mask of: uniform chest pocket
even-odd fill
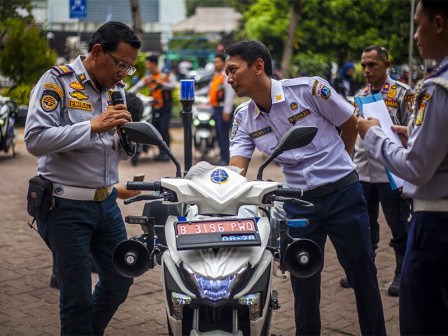
[[[278,143],[278,141],[276,137],[271,128],[272,127],[265,127],[267,128],[263,129],[250,133],[251,138],[252,138],[255,145],[259,151],[267,153],[268,155],[272,153],[273,149],[274,150]]]
[[[92,104],[88,102],[84,102],[70,99],[68,102],[68,116],[71,122],[73,123],[77,123],[93,119],[93,111]]]

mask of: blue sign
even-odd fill
[[[83,19],[87,17],[87,0],[70,0],[69,5],[69,16],[72,20],[74,18]]]

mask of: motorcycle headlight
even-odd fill
[[[206,113],[198,113],[198,120],[203,121],[208,121],[206,120],[210,119],[210,114]]]
[[[216,123],[214,119],[210,119],[209,121],[209,125],[212,127],[215,127]]]
[[[175,292],[171,292],[171,312],[172,316],[179,320],[181,320],[183,316],[182,315],[182,310],[184,305],[187,305],[191,303],[191,297],[187,295],[180,293]]]
[[[229,298],[231,288],[235,279],[235,275],[233,275],[224,279],[216,280],[211,280],[200,276],[195,273],[193,276],[199,288],[201,297],[207,299],[214,301],[225,299]]]
[[[250,294],[243,296],[238,299],[239,304],[248,306],[249,310],[249,319],[253,321],[254,320],[258,319],[261,315],[261,293],[256,293],[254,294]]]
[[[198,119],[194,119],[196,120],[193,120],[193,125],[197,127],[198,126],[200,125],[200,121]]]
[[[237,273],[223,279],[218,279],[216,280],[203,277],[195,273],[185,265],[183,265],[185,269],[190,276],[199,291],[201,298],[207,299],[212,301],[216,301],[229,298],[230,295],[235,284],[243,273],[247,270],[247,266],[242,267]]]

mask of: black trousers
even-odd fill
[[[375,251],[378,247],[380,232],[380,228],[378,223],[379,207],[380,203],[388,225],[391,229],[392,237],[390,241],[390,245],[394,250],[396,254],[404,255],[407,243],[407,231],[408,219],[410,214],[409,203],[409,199],[401,197],[399,190],[392,190],[389,183],[375,183],[361,182],[365,199],[366,199],[370,225],[370,232],[373,250]]]
[[[448,335],[448,212],[414,212],[410,226],[407,249],[405,256],[401,278],[399,307],[400,317],[400,335]]]

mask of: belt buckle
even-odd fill
[[[111,187],[102,187],[104,188],[99,188],[95,190],[95,193],[93,201],[98,202],[100,202],[104,200],[109,196]]]

